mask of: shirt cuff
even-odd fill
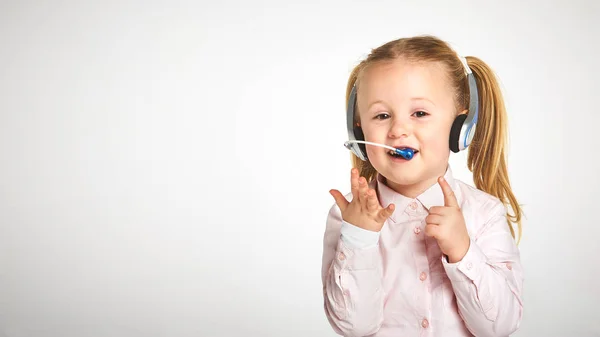
[[[471,238],[469,249],[461,261],[454,263],[449,263],[446,257],[442,255],[442,263],[449,279],[454,282],[458,282],[475,281],[481,274],[481,270],[485,265],[487,258],[483,252],[475,242]]]
[[[371,248],[377,245],[379,240],[380,232],[370,231],[353,225],[347,222],[342,220],[341,231],[341,238],[345,245],[349,248],[360,249]]]

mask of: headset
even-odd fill
[[[450,130],[449,145],[452,152],[456,153],[465,149],[470,145],[474,136],[478,118],[479,102],[477,84],[474,75],[469,67],[465,58],[458,56],[465,69],[468,81],[470,101],[468,113],[458,115],[455,119]],[[356,107],[356,98],[357,94],[356,85],[353,85],[348,101],[347,110],[347,128],[349,140],[344,143],[345,147],[350,150],[359,158],[365,162],[367,159],[366,144],[370,144],[387,148],[394,151],[408,160],[412,159],[414,154],[412,149],[397,149],[386,145],[366,141],[361,127],[359,123],[354,123],[354,118]]]

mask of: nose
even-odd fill
[[[408,136],[412,131],[412,126],[409,121],[400,119],[401,118],[393,118],[392,124],[391,124],[388,136],[390,138],[395,138],[408,137]]]

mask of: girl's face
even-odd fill
[[[451,126],[456,114],[453,92],[442,66],[437,63],[411,63],[403,59],[398,59],[392,62],[373,65],[364,72],[359,87],[357,102],[363,132],[367,141],[385,144],[397,148],[409,147],[415,150],[415,154],[411,161],[390,156],[388,148],[366,145],[367,155],[374,168],[387,179],[387,186],[408,197],[414,198],[436,182],[437,178],[445,173],[450,152],[449,145],[449,138]]]

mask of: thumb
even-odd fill
[[[349,203],[347,200],[338,190],[333,189],[328,192],[333,196],[333,197],[337,205],[340,209],[343,213]]]
[[[383,222],[387,220],[393,213],[395,209],[395,205],[392,203],[385,208],[380,210],[378,214],[378,220],[379,222]]]

